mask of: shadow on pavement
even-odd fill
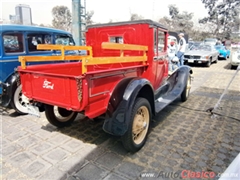
[[[78,179],[117,179],[121,180],[128,179],[141,179],[140,174],[146,172],[156,173],[160,179],[164,179],[161,175],[168,172],[173,172],[179,175],[176,179],[180,179],[180,175],[183,170],[189,170],[193,172],[206,172],[223,173],[226,168],[238,154],[240,151],[240,120],[237,120],[240,116],[239,106],[240,107],[239,91],[229,91],[220,104],[221,109],[217,111],[218,115],[214,118],[211,118],[211,114],[206,112],[206,109],[214,106],[224,89],[201,87],[191,93],[187,101],[183,103],[178,99],[163,110],[154,117],[152,125],[146,144],[141,150],[134,154],[126,151],[121,144],[120,138],[109,135],[102,130],[103,121],[101,119],[94,121],[79,115],[75,122],[70,126],[59,129],[49,124],[41,128],[52,132],[56,131],[73,138],[80,142],[84,143],[83,147],[76,152],[70,159],[66,158],[59,164],[54,164],[54,166],[60,169],[63,173],[59,179],[77,180]]]
[[[62,178],[81,179],[104,179],[106,176],[111,179],[136,179],[143,172],[155,172],[159,174],[160,171],[167,172],[179,172],[185,169],[193,171],[210,171],[221,174],[237,155],[240,151],[240,120],[238,121],[240,114],[239,110],[240,104],[238,91],[229,91],[223,99],[218,110],[218,116],[212,118],[210,113],[206,113],[206,109],[214,106],[223,91],[222,89],[205,88],[198,88],[198,89],[192,93],[188,101],[181,103],[179,99],[174,102],[154,117],[151,130],[147,141],[144,147],[138,152],[133,154],[126,151],[121,144],[120,138],[109,135],[102,130],[103,121],[94,121],[87,119],[77,119],[71,127],[66,127],[62,129],[58,129],[61,133],[75,138],[86,143],[94,144],[97,147],[75,164],[71,166]],[[103,175],[101,176],[93,172],[98,172]]]

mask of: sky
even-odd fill
[[[204,7],[200,0],[86,0],[86,11],[94,11],[94,14],[92,18],[94,22],[101,23],[105,23],[111,20],[116,21],[122,21],[129,20],[130,16],[130,13],[135,13],[140,15],[147,19],[151,19],[156,21],[160,18],[164,16],[168,16],[168,4],[174,4],[178,7],[180,11],[185,11],[194,13],[194,17],[195,21],[199,18],[201,18],[207,15],[207,12]],[[33,23],[38,24],[51,24],[52,18],[51,11],[54,6],[60,5],[64,5],[68,7],[72,11],[72,0],[17,0],[0,0],[0,19],[9,20],[9,15],[15,15],[15,6],[19,4],[26,4],[30,6],[32,10],[32,15]],[[84,3],[84,0],[81,0],[82,4]]]

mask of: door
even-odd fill
[[[167,32],[165,32],[161,29],[159,28],[155,30],[155,51],[154,62],[156,65],[155,82],[155,89],[159,88],[164,80],[168,75],[168,68],[167,51]]]
[[[20,63],[18,60],[18,56],[21,56],[26,55],[26,51],[24,45],[25,45],[23,33],[21,32],[14,31],[10,31],[8,32],[3,32],[2,37],[1,35],[2,41],[2,51],[2,55],[0,59],[0,67],[1,71],[0,76],[0,81],[5,82],[10,75],[14,73],[14,69],[21,64]]]

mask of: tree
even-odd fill
[[[188,33],[193,27],[193,25],[194,25],[192,20],[193,16],[193,13],[189,13],[185,11],[184,11],[180,13],[178,7],[177,9],[176,5],[169,5],[169,16],[171,17],[164,16],[164,17],[159,19],[159,23],[160,23],[168,27],[169,30],[175,31],[179,31]]]
[[[53,26],[49,24],[41,24],[43,23],[39,24],[39,26],[43,27],[47,27],[52,28]]]
[[[131,13],[130,16],[130,21],[139,20],[143,19],[143,16],[139,15],[135,13]]]
[[[55,6],[52,10],[52,15],[53,17],[52,24],[54,28],[60,29],[71,32],[71,23],[72,19],[70,11],[68,7],[66,6]]]
[[[229,39],[234,28],[239,11],[240,1],[238,0],[201,0],[208,12],[208,16],[204,17],[204,18],[199,20],[199,23],[206,24],[206,23],[210,23],[214,25],[214,36],[224,38]]]
[[[88,11],[86,14],[86,25],[90,25],[94,23],[93,22],[92,18],[94,14],[94,11]]]

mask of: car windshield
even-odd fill
[[[207,43],[215,43],[217,41],[214,39],[205,39],[204,42]]]
[[[224,49],[224,47],[222,46],[215,46],[215,49],[218,50]]]
[[[200,46],[196,48],[196,50],[207,51],[211,51],[211,46],[207,45],[200,45]]]

